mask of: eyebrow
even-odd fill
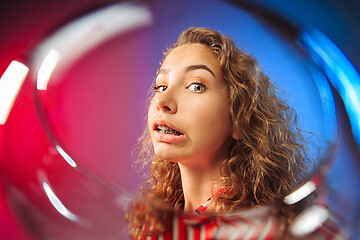
[[[195,70],[201,69],[205,70],[209,72],[215,77],[215,75],[211,69],[208,66],[200,64],[198,65],[191,65],[186,68],[186,72],[192,71]]]
[[[171,70],[168,68],[162,68],[158,70],[156,74],[156,76],[160,75],[161,74],[166,74]]]
[[[197,64],[199,65],[191,65],[186,68],[186,72],[189,72],[195,70],[202,69],[207,71],[213,75],[215,78],[215,75],[211,69],[207,66],[202,64]],[[161,74],[165,74],[169,73],[170,69],[168,68],[162,68],[157,71],[156,76],[160,75]]]

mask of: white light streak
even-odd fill
[[[316,189],[316,185],[311,181],[309,181],[301,187],[292,193],[285,197],[284,202],[289,205],[293,204],[298,202],[310,194]]]
[[[312,57],[325,72],[328,78],[340,94],[345,105],[351,124],[353,134],[359,146],[360,146],[360,83],[360,74],[352,64],[336,45],[328,38],[323,34],[315,29],[309,29],[308,31],[303,33],[301,37],[301,40]]]
[[[0,80],[0,125],[6,124],[5,123],[11,110],[15,100],[30,69],[25,65],[17,61],[12,61],[2,76]]]
[[[39,69],[38,80],[38,89],[46,89],[47,82],[54,68],[61,69],[56,73],[60,73],[63,71],[75,61],[91,49],[114,36],[121,33],[151,24],[152,20],[151,12],[147,8],[139,6],[135,6],[124,4],[115,4],[110,6],[88,14],[76,20],[71,22],[56,32],[40,45],[34,54],[33,63],[35,68],[44,68],[41,74]],[[67,61],[62,61],[56,64],[56,59],[60,56]],[[49,63],[45,64],[45,59],[50,58]],[[55,48],[58,54],[53,51]]]
[[[37,78],[37,89],[40,90],[46,90],[50,78],[56,66],[61,58],[61,57],[60,53],[56,50],[54,49],[50,49],[50,50],[45,57],[39,68]]]
[[[77,216],[76,216],[72,213],[66,208],[55,194],[49,185],[44,181],[43,182],[43,188],[45,192],[51,203],[59,213],[70,220],[74,221],[78,221],[79,220]]]
[[[63,150],[60,146],[56,145],[56,148],[60,155],[66,160],[69,165],[75,168],[77,167],[77,165],[75,161]]]
[[[327,209],[321,206],[313,206],[307,209],[298,216],[290,226],[290,231],[293,235],[297,237],[305,235],[313,232],[317,229],[324,224],[324,223],[329,217],[329,213]]]

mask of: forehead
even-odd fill
[[[221,74],[220,66],[220,62],[217,57],[212,51],[210,47],[200,44],[188,44],[176,48],[171,51],[167,56],[164,61],[161,68],[179,68],[184,67],[195,64],[203,64],[207,66],[213,70],[216,75],[220,76]]]

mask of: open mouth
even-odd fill
[[[156,125],[156,129],[154,129],[160,133],[169,134],[171,134],[176,136],[180,136],[184,134],[176,130],[165,125]]]

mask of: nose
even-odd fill
[[[175,99],[175,97],[170,92],[166,92],[166,91],[164,92],[159,94],[155,96],[155,102],[157,110],[160,111],[174,114],[175,113],[177,112],[177,105]]]

